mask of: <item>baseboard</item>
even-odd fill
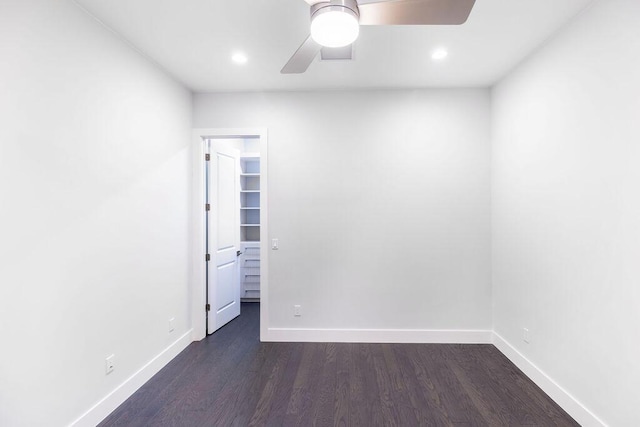
[[[192,342],[192,330],[189,330],[120,385],[71,424],[72,427],[94,427],[103,420],[120,405],[166,365]]]
[[[488,330],[433,330],[411,329],[338,329],[270,328],[267,331],[267,339],[262,341],[277,342],[347,342],[370,343],[470,343],[481,344],[492,343],[492,331]]]
[[[585,427],[606,427],[606,424],[551,378],[544,372],[529,360],[506,340],[494,331],[493,334],[493,344],[510,360],[561,407],[580,424]]]

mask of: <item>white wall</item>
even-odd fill
[[[198,128],[267,127],[269,134],[269,238],[279,238],[280,249],[269,254],[269,326],[273,328],[350,329],[491,329],[490,285],[489,90],[418,90],[350,92],[216,94],[195,96],[194,126]],[[293,304],[301,304],[303,317],[293,317]]]
[[[188,293],[188,150],[191,122],[191,95],[69,1],[39,0],[0,0],[0,290],[0,426],[58,426],[70,423],[189,330]],[[116,371],[105,376],[105,356],[116,353]],[[176,331],[168,334],[168,318],[176,316]]]
[[[640,3],[636,0],[597,1],[559,35],[496,87],[493,92],[493,243],[494,323],[496,331],[603,421],[613,426],[640,425],[640,364],[640,261],[640,78]],[[531,344],[524,344],[522,337],[522,327],[531,329]]]

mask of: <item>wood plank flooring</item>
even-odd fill
[[[492,345],[389,344],[287,343],[259,343],[259,303],[243,303],[241,316],[201,342],[193,343],[99,425],[105,426],[437,426],[578,426],[570,417]]]

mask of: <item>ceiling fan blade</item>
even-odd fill
[[[462,24],[467,20],[476,0],[398,0],[363,4],[359,5],[360,19],[360,25],[457,25]]]
[[[309,36],[302,44],[293,55],[282,69],[281,74],[289,74],[304,73],[307,69],[320,50],[322,46],[317,43]]]

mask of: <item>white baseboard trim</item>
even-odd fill
[[[189,330],[141,368],[71,424],[72,427],[93,427],[100,423],[104,419],[166,365],[192,342],[192,337],[193,331]]]
[[[496,332],[493,332],[493,344],[510,360],[561,407],[580,424],[585,427],[606,427],[606,424],[539,368]]]
[[[267,337],[262,341],[275,342],[341,342],[374,343],[443,343],[488,344],[492,343],[492,331],[488,330],[439,330],[405,329],[323,329],[301,328],[268,328]]]

